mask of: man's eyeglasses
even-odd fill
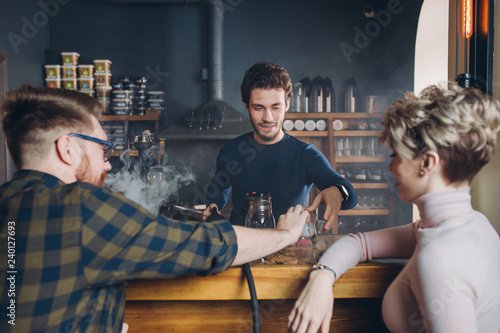
[[[94,142],[102,145],[105,146],[104,151],[104,162],[107,162],[112,155],[115,149],[115,146],[113,142],[102,140],[94,137],[81,134],[71,133],[67,135],[70,137],[77,137],[86,140]],[[57,140],[54,142],[57,143]]]

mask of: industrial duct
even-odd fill
[[[204,77],[207,81],[207,100],[199,106],[187,117],[186,121],[189,127],[201,130],[194,136],[199,137],[206,137],[214,134],[207,131],[222,127],[222,123],[231,122],[231,128],[227,128],[223,131],[219,130],[215,136],[221,139],[227,139],[252,130],[248,120],[232,107],[223,101],[223,32],[224,6],[221,0],[106,0],[112,2],[126,4],[183,4],[202,3],[206,4],[208,8],[207,47],[207,62],[206,71]],[[184,129],[173,126],[167,130],[167,136],[173,138],[180,138],[193,137],[193,133],[186,133]]]
[[[208,26],[207,30],[208,34],[207,65],[208,100],[223,100],[223,32],[224,6],[221,0],[106,0],[112,2],[124,4],[180,4],[205,3],[208,7]]]

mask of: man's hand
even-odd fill
[[[217,209],[217,211],[220,215],[220,212],[216,204],[215,203],[211,203],[203,212],[202,218],[204,222],[211,214],[211,211],[212,207],[216,207]]]
[[[238,251],[234,260],[231,266],[236,266],[262,258],[278,251],[289,245],[296,243],[301,234],[305,224],[310,218],[310,214],[300,205],[289,208],[286,214],[280,216],[276,229],[254,229],[236,225],[232,226],[236,234],[238,245]]]
[[[323,229],[323,232],[326,232],[332,228],[334,224],[338,222],[338,214],[341,208],[343,198],[339,190],[336,186],[332,186],[320,192],[316,197],[313,202],[306,210],[312,212],[316,210],[321,203],[325,203],[325,212],[323,218],[326,222]]]
[[[309,222],[310,218],[310,213],[300,205],[296,205],[294,208],[293,206],[288,209],[286,214],[280,216],[277,224],[276,229],[280,230],[284,230],[289,232],[293,241],[292,244],[298,240],[303,230],[305,223]]]

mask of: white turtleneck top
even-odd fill
[[[383,300],[382,311],[385,324],[391,332],[406,333],[415,332],[496,333],[500,332],[500,237],[484,215],[473,210],[468,187],[423,195],[415,200],[422,219],[408,225],[346,236],[337,241],[324,253],[319,262],[334,269],[338,277],[361,261],[386,258],[406,258],[410,259],[402,271],[388,288]]]

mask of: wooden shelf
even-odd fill
[[[328,132],[326,131],[285,131],[290,135],[296,137],[328,137]]]
[[[159,119],[159,115],[102,115],[99,120],[102,121],[158,121]]]
[[[386,157],[384,156],[377,156],[373,157],[363,156],[350,156],[348,157],[335,157],[336,164],[337,163],[377,163],[386,162]]]
[[[102,121],[158,121],[162,110],[148,109],[145,115],[102,115],[99,120]]]
[[[349,137],[379,137],[382,132],[381,130],[372,130],[346,129],[335,131],[333,127],[334,120],[341,120],[345,128],[356,128],[355,123],[363,119],[380,119],[384,115],[380,113],[327,113],[303,113],[287,112],[284,119],[298,119],[302,120],[315,119],[325,119],[328,128],[324,131],[287,131],[289,135],[299,138],[304,138],[304,141],[313,143],[314,144],[319,143],[323,152],[334,169],[345,164],[354,164],[387,163],[387,156],[336,156],[335,145],[336,138]],[[356,208],[339,212],[339,216],[390,216],[389,225],[394,225],[394,217],[392,213],[394,206],[394,200],[392,197],[388,208],[380,209],[362,209]],[[385,190],[389,188],[388,183],[362,183],[350,182],[356,190],[363,190],[380,189]]]
[[[382,118],[383,114],[377,113],[370,114],[368,113],[339,113],[335,112],[331,113],[322,112],[308,113],[298,113],[289,111],[285,115],[285,119],[348,119],[377,118]]]
[[[154,133],[157,138],[159,134],[159,123],[161,112],[162,110],[148,109],[145,115],[102,115],[98,121],[105,122],[113,122],[111,121],[123,122],[125,127],[125,133],[126,141],[124,144],[125,147],[129,146],[128,142],[130,133],[128,129],[129,125],[129,122],[144,121],[154,121]],[[112,156],[121,156],[125,150],[116,150]],[[137,156],[137,150],[130,150],[129,155],[132,156]]]
[[[367,130],[342,130],[340,131],[335,131],[333,132],[335,137],[355,137],[370,136],[374,136],[378,137],[382,132],[383,131]]]
[[[127,150],[115,150],[112,156],[120,156]],[[138,151],[133,149],[130,149],[128,153],[129,153],[129,156],[138,156]]]
[[[342,210],[339,212],[339,216],[348,216],[367,215],[390,215],[390,210],[388,209],[360,209],[352,208],[354,209],[346,210]]]

